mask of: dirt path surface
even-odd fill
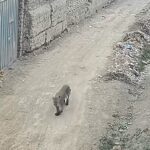
[[[11,71],[9,76],[0,92],[0,149],[3,150],[82,150],[90,150],[94,140],[98,140],[98,136],[102,133],[106,123],[111,118],[109,115],[117,106],[117,97],[114,88],[118,88],[118,84],[113,84],[114,90],[107,85],[107,86],[103,84],[95,86],[95,81],[93,80],[98,73],[103,74],[109,57],[111,55],[113,48],[113,44],[119,40],[125,31],[127,31],[129,26],[133,24],[135,20],[135,15],[141,11],[150,0],[125,0],[127,1],[119,0],[110,7],[104,10],[88,21],[72,30],[71,33],[64,37],[53,49],[53,51],[49,51],[30,59],[25,60],[17,65],[16,69]],[[55,109],[51,98],[62,85],[67,83],[71,86],[72,92],[69,106],[65,109],[63,114],[58,117],[54,116]],[[109,90],[109,97],[106,95]],[[96,143],[93,149],[96,149]]]

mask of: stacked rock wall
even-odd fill
[[[111,0],[25,0],[23,4],[24,8],[23,15],[24,15],[23,28],[24,26],[22,33],[22,44],[22,53],[27,52],[33,51],[34,49],[38,48],[44,44],[51,41],[56,37],[62,33],[65,29],[67,29],[68,25],[72,24],[77,23],[87,17],[94,13],[95,11],[106,4],[106,3]]]

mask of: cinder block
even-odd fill
[[[49,28],[46,32],[47,37],[46,40],[47,42],[51,41],[56,37],[61,34],[64,30],[64,28],[66,24],[66,22],[62,22],[53,27]]]
[[[41,33],[37,36],[30,39],[30,49],[31,51],[41,46],[45,43],[45,32],[43,32]]]
[[[47,0],[28,0],[28,5],[27,3],[28,7],[29,10],[34,10],[38,8],[47,3],[49,3],[49,1]]]
[[[46,42],[50,42],[50,41],[54,40],[54,38],[58,36],[66,29],[67,25],[66,21],[65,21],[63,22],[62,22],[53,27],[50,28],[36,36],[31,38],[30,41],[30,49],[31,51],[41,46]]]
[[[51,9],[49,5],[44,5],[32,11],[30,11],[32,25],[31,26],[31,37],[35,37],[36,36],[40,33],[49,28],[50,28],[51,24]]]
[[[67,12],[66,8],[67,10],[66,5],[66,0],[56,0],[52,2],[51,1],[52,16],[52,26],[57,26],[55,25],[66,20],[66,12]]]
[[[91,3],[87,2],[87,0],[79,0],[71,1],[73,0],[68,0],[67,3],[67,11],[68,9],[67,14],[67,19],[68,25],[73,23],[77,23],[81,20],[85,18],[85,17],[89,15],[90,7]]]

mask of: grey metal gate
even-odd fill
[[[0,69],[7,67],[15,61],[17,57],[17,42],[18,24],[18,0],[0,0]]]

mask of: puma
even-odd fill
[[[62,113],[65,105],[69,105],[69,98],[71,91],[71,87],[70,89],[69,85],[63,85],[62,87],[56,94],[53,98],[53,102],[55,107],[56,107],[56,111],[55,115],[58,116]]]

